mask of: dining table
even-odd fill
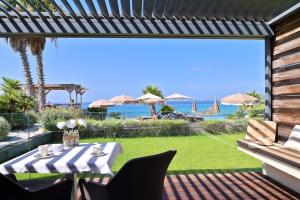
[[[68,147],[64,147],[63,144],[48,144],[50,152],[54,145],[62,145],[61,151],[54,151],[46,157],[39,157],[39,149],[37,148],[30,151],[24,154],[12,159],[0,165],[0,173],[4,174],[25,173],[56,173],[65,174],[67,178],[72,178],[73,182],[72,196],[72,200],[77,200],[77,183],[78,185],[77,175],[81,173],[87,172],[101,174],[107,174],[113,176],[112,167],[115,160],[118,155],[122,153],[122,148],[120,144],[115,142],[109,142],[105,143],[91,143],[79,144],[78,146]],[[99,155],[94,154],[95,147],[101,147],[102,151]]]

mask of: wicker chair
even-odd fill
[[[85,181],[85,179],[79,179],[79,185],[82,196],[82,200],[161,200],[162,198],[164,179],[167,169],[171,161],[176,154],[176,150],[171,150],[163,153],[140,158],[136,158],[131,160],[124,165],[119,171],[110,181],[108,184],[104,185],[90,181]]]

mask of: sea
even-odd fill
[[[124,105],[117,105],[110,107],[108,107],[108,113],[113,112],[119,112],[126,119],[132,119],[141,117],[146,116],[150,116],[150,110],[149,105],[145,104],[126,104]],[[209,116],[203,116],[203,118],[208,120],[211,119],[224,119],[229,115],[237,111],[238,110],[238,106],[230,105],[223,105],[219,103],[220,111],[218,114]],[[192,101],[168,101],[164,104],[172,106],[177,112],[181,112],[187,114],[192,114],[191,109],[192,111]],[[200,112],[206,111],[210,109],[213,105],[214,101],[196,101],[197,109]],[[90,102],[86,102],[84,103],[83,104],[83,109],[87,109]],[[162,105],[157,104],[156,107],[156,111],[159,111]]]

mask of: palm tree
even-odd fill
[[[162,91],[159,89],[160,88],[154,85],[148,85],[150,86],[146,86],[143,90],[143,94],[151,93],[152,94],[160,97],[163,98],[163,96]]]
[[[159,89],[160,88],[154,85],[148,85],[150,86],[146,86],[143,90],[143,94],[151,93],[152,94],[160,97],[163,98],[163,94],[161,90]],[[156,116],[157,115],[156,111],[155,104],[149,104],[152,117]]]
[[[35,97],[35,90],[31,74],[30,65],[28,60],[27,49],[27,38],[23,37],[10,37],[12,38],[7,38],[7,42],[9,43],[11,47],[14,51],[19,53],[22,61],[23,67],[24,77],[26,85],[26,91],[28,91],[29,96]]]
[[[45,46],[46,42],[46,38],[42,37],[33,37],[28,39],[28,45],[30,49],[32,54],[36,57],[37,69],[37,81],[38,87],[37,91],[38,103],[38,110],[40,111],[44,109],[46,104],[45,82],[44,68],[43,63],[43,53]]]

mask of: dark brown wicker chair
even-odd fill
[[[43,188],[36,190],[30,190],[25,188],[18,183],[14,177],[15,176],[5,176],[1,174],[0,175],[0,184],[1,186],[0,199],[7,200],[71,200],[72,182],[71,180],[65,180]]]
[[[107,185],[104,185],[90,181],[86,181],[83,179],[79,179],[79,185],[81,192],[82,196],[82,200],[161,200],[162,198],[163,187],[165,174],[170,163],[176,153],[176,150],[171,150],[163,153],[145,157],[132,159],[123,166],[119,171],[111,180]]]

